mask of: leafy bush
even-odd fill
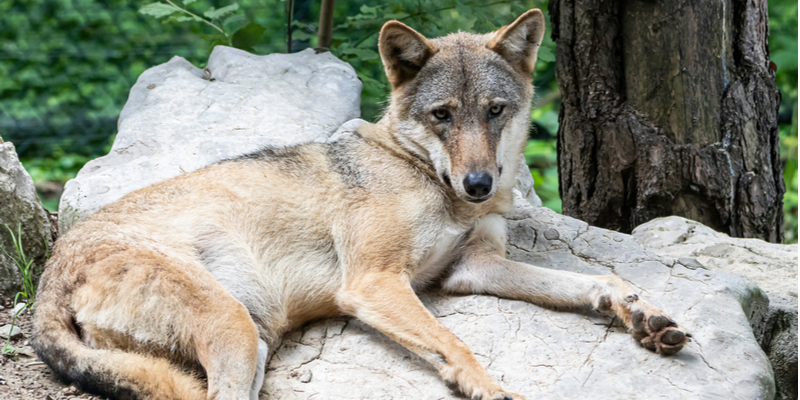
[[[52,157],[55,147],[60,146],[67,152],[93,157],[99,156],[109,136],[116,132],[116,120],[130,88],[145,69],[167,61],[176,54],[195,61],[207,58],[209,48],[201,41],[202,30],[183,27],[164,27],[157,21],[137,14],[139,4],[125,0],[98,1],[94,0],[32,0],[28,1],[0,0],[0,44],[0,75],[11,79],[0,79],[0,136],[15,143],[21,157]]]

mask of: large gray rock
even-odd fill
[[[588,311],[578,312],[555,311],[520,302],[485,296],[444,297],[427,295],[423,300],[442,323],[468,344],[491,375],[510,388],[532,399],[771,399],[775,396],[774,382],[768,359],[757,343],[750,324],[766,316],[768,300],[760,289],[742,276],[699,268],[645,251],[631,236],[596,228],[541,207],[536,208],[519,201],[515,210],[507,215],[509,231],[508,256],[512,259],[546,267],[590,274],[616,274],[636,287],[641,295],[673,316],[694,335],[694,340],[675,356],[661,357],[639,346],[614,319]],[[286,338],[271,358],[265,383],[265,398],[298,399],[456,399],[428,364],[370,327],[352,318],[316,322]]]
[[[529,168],[528,167],[524,155],[520,155],[520,163],[515,186],[515,194],[524,199],[531,205],[534,207],[542,207],[542,201],[536,193],[534,187],[535,183]]]
[[[0,293],[7,293],[21,289],[22,283],[22,277],[12,257],[17,256],[11,235],[6,226],[10,227],[16,237],[20,226],[23,250],[28,260],[34,260],[34,270],[37,277],[40,273],[49,247],[52,247],[51,226],[47,213],[41,204],[35,190],[34,183],[30,176],[20,163],[13,144],[9,142],[4,143],[0,137]]]
[[[254,151],[266,145],[288,145],[313,140],[332,133],[344,122],[359,116],[361,84],[351,66],[327,52],[317,54],[311,49],[290,55],[280,54],[257,56],[230,47],[218,46],[212,51],[206,70],[195,67],[183,58],[175,57],[168,62],[145,71],[131,90],[128,100],[120,115],[117,135],[110,153],[86,164],[75,178],[66,184],[59,208],[59,227],[62,233],[80,219],[130,192],[221,160]]]
[[[798,396],[798,295],[797,291],[798,245],[788,245],[776,244],[754,239],[731,238],[697,222],[674,216],[654,220],[637,227],[633,232],[634,239],[646,249],[663,256],[675,258],[685,264],[700,265],[711,270],[740,274],[750,279],[766,292],[770,300],[769,315],[754,327],[757,338],[768,355],[776,376],[778,398],[786,400],[796,400]]]

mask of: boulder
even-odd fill
[[[205,69],[197,68],[181,57],[175,57],[166,63],[149,69],[141,75],[132,89],[118,121],[118,133],[109,154],[87,163],[75,178],[67,183],[59,207],[59,227],[62,234],[83,217],[135,190],[202,167],[224,159],[255,151],[266,145],[288,145],[312,140],[332,134],[343,122],[359,116],[361,84],[351,66],[327,52],[318,53],[310,49],[290,55],[282,54],[258,56],[230,47],[218,46],[213,50]]]
[[[515,194],[524,199],[533,207],[540,207],[543,205],[541,200],[535,192],[534,187],[535,182],[527,165],[524,155],[520,155],[520,163],[515,186]]]
[[[21,230],[21,240],[23,252],[28,260],[33,260],[34,274],[37,280],[49,249],[52,245],[51,226],[47,211],[42,206],[36,193],[33,180],[21,164],[12,143],[4,142],[0,139],[0,293],[11,294],[22,287],[22,278],[14,259],[17,255],[9,228],[18,236],[18,226]]]
[[[768,315],[753,328],[757,338],[770,359],[776,378],[778,398],[784,400],[796,400],[798,396],[798,295],[797,291],[798,245],[786,245],[770,243],[756,239],[731,238],[697,222],[674,216],[653,220],[638,227],[633,232],[633,237],[644,248],[662,256],[674,258],[684,265],[693,265],[715,271],[741,274],[755,283],[767,293],[770,302]]]

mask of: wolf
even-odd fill
[[[642,345],[665,356],[679,351],[691,335],[615,276],[591,276],[545,269],[505,259],[506,224],[501,214],[510,210],[519,157],[526,141],[533,93],[532,74],[545,29],[543,13],[534,8],[498,31],[486,34],[455,33],[431,40],[396,20],[385,23],[379,35],[379,51],[392,89],[390,103],[381,120],[329,141],[263,150],[215,164],[136,191],[85,219],[59,239],[41,280],[31,343],[37,355],[60,377],[94,393],[120,399],[257,399],[263,381],[268,350],[287,331],[314,319],[345,314],[362,320],[429,362],[449,385],[474,400],[523,399],[491,378],[465,344],[439,323],[417,298],[416,291],[432,288],[451,294],[488,294],[559,308],[590,306],[618,316]]]

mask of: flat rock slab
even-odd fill
[[[757,318],[766,313],[767,299],[760,289],[741,276],[703,269],[690,269],[673,260],[644,251],[631,236],[600,229],[548,210],[518,203],[516,210],[507,217],[509,229],[508,258],[552,268],[592,274],[616,274],[638,289],[640,295],[665,310],[694,335],[694,340],[675,356],[663,357],[640,347],[614,318],[588,311],[555,311],[522,302],[486,296],[443,297],[429,296],[423,300],[440,321],[468,345],[494,378],[530,399],[772,399],[776,392],[768,359],[757,343],[750,326],[750,317]],[[342,318],[314,323],[286,337],[271,359],[261,399],[456,399],[461,398],[447,389],[432,366],[358,320]]]
[[[361,84],[351,66],[327,52],[317,54],[310,49],[290,55],[280,54],[257,56],[230,47],[216,46],[205,69],[200,69],[179,57],[145,71],[138,79],[120,116],[117,135],[110,154],[85,164],[76,178],[67,183],[60,205],[59,229],[63,233],[80,219],[133,191],[178,175],[195,170],[221,160],[253,152],[267,145],[282,146],[315,140],[331,134],[344,122],[359,116]]]
[[[769,295],[793,297],[796,308],[797,299],[798,245],[789,245],[770,243],[757,239],[732,238],[725,234],[716,231],[700,223],[677,216],[671,216],[652,220],[636,228],[632,234],[635,240],[646,249],[663,256],[675,258],[682,262],[691,262],[692,257],[709,269],[744,275],[753,281]]]
[[[654,219],[638,227],[632,233],[634,239],[646,249],[663,256],[676,258],[678,262],[687,265],[695,265],[712,270],[741,274],[754,282],[767,293],[770,301],[768,317],[753,326],[756,337],[770,359],[776,378],[778,398],[784,400],[796,400],[798,396],[798,297],[797,289],[798,245],[775,244],[756,239],[731,238],[697,222],[676,216]]]

